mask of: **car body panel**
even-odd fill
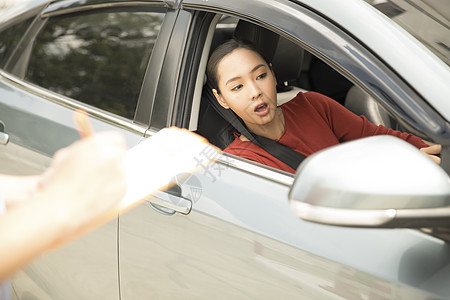
[[[117,229],[118,219],[114,219],[108,223],[57,249],[44,254],[39,257],[23,271],[17,272],[11,280],[14,293],[13,299],[101,299],[119,299],[119,284],[117,268],[118,263],[117,252]]]

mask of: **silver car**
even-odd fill
[[[176,176],[177,185],[154,196],[125,214],[68,245],[43,255],[12,278],[13,296],[18,299],[317,299],[450,299],[450,183],[450,47],[449,2],[445,0],[320,0],[140,0],[28,0],[0,13],[0,106],[1,172],[12,174],[37,174],[48,166],[55,151],[80,138],[72,120],[73,111],[81,107],[90,114],[95,131],[116,130],[125,133],[129,147],[167,126],[183,127],[203,135],[218,147],[225,147],[230,137],[229,125],[209,106],[204,91],[206,62],[211,48],[234,35],[241,35],[273,47],[275,72],[280,86],[278,100],[284,101],[300,90],[316,91],[329,96],[357,114],[364,114],[373,122],[412,133],[428,141],[442,145],[440,167],[403,141],[387,136],[363,139],[323,150],[304,161],[294,175],[227,154],[191,176]]]

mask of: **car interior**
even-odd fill
[[[219,45],[223,42],[234,37],[239,39],[251,41],[260,52],[265,56],[267,60],[272,62],[273,68],[277,80],[278,106],[295,97],[298,92],[314,91],[325,95],[337,101],[356,114],[365,116],[373,123],[395,129],[405,131],[405,127],[400,125],[388,112],[363,90],[356,86],[325,63],[298,45],[276,33],[252,23],[227,16],[222,16],[214,28],[210,44],[209,54]],[[198,111],[198,123],[196,127],[196,132],[205,137],[213,144],[223,149],[234,139],[233,132],[236,131],[232,125],[222,117],[210,103],[212,95],[206,89],[206,74],[203,79],[204,84]]]

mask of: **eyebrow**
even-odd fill
[[[265,66],[265,64],[259,64],[253,68],[250,72],[251,73],[255,72],[258,69]],[[238,76],[234,77],[228,80],[225,84],[226,85],[230,84],[229,83],[238,79],[242,77],[241,76]]]

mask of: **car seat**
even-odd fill
[[[252,42],[255,46],[262,54],[267,61],[272,62],[274,73],[277,79],[277,89],[279,105],[293,98],[297,94],[300,89],[293,87],[291,83],[296,82],[300,75],[304,50],[294,43],[286,39],[271,31],[249,22],[240,20],[237,25],[233,35],[235,38]],[[209,101],[217,101],[214,99],[207,99],[212,95],[206,91],[206,84],[203,89],[198,124],[198,133],[207,138],[209,142],[217,146],[222,149],[226,148],[234,139],[233,132],[237,130],[221,117],[209,103]],[[218,41],[213,38],[213,45],[216,45],[223,41]]]
[[[382,125],[388,128],[404,132],[411,133],[422,138],[426,138],[423,134],[419,132],[406,122],[400,119],[396,119],[372,97],[360,88],[356,86],[352,86],[347,93],[345,100],[345,107],[357,115],[364,115],[370,121],[376,125]]]
[[[395,129],[396,125],[395,120],[391,118],[387,111],[380,105],[368,94],[360,88],[356,86],[352,86],[349,90],[346,96],[345,103],[345,107],[354,113],[358,115],[364,115],[370,121],[376,125],[382,125],[386,127]]]

